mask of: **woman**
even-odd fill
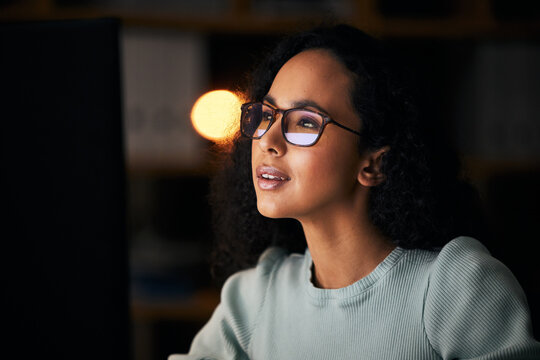
[[[350,26],[340,25],[299,34],[283,41],[254,74],[248,103],[242,106],[241,136],[236,138],[226,166],[214,182],[214,200],[221,243],[217,244],[217,270],[235,272],[224,284],[221,302],[211,319],[194,339],[189,355],[172,355],[170,359],[540,359],[540,344],[533,339],[526,298],[510,270],[489,255],[485,247],[462,231],[472,231],[460,210],[466,189],[456,179],[456,169],[451,163],[438,164],[430,159],[415,127],[415,110],[386,52],[378,42]],[[433,172],[434,165],[447,171]]]

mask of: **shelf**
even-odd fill
[[[116,17],[122,19],[123,23],[128,26],[178,29],[186,31],[261,34],[279,34],[309,27],[328,20],[328,9],[322,8],[318,10],[308,9],[286,12],[277,7],[273,12],[254,10],[255,2],[244,0],[231,0],[219,9],[206,11],[189,9],[184,10],[177,4],[172,10],[158,5],[151,8],[115,8],[111,6],[61,6],[50,0],[28,0],[1,7],[0,21],[50,20],[57,19]],[[351,24],[377,36],[386,37],[424,37],[447,38],[493,37],[538,37],[540,33],[540,21],[534,18],[511,21],[498,21],[492,13],[492,2],[488,0],[459,0],[452,4],[455,9],[446,16],[411,17],[384,16],[380,11],[376,0],[358,0],[349,2],[345,1],[340,3],[343,8],[340,12],[349,14],[345,16],[333,15],[337,20]]]

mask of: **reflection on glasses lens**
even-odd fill
[[[319,135],[319,133],[323,125],[323,118],[319,114],[306,110],[299,109],[288,112],[286,118],[284,119],[285,123],[284,130],[286,139],[293,144],[305,146],[315,143]]]
[[[316,142],[324,124],[324,120],[321,115],[305,109],[294,109],[284,112],[283,125],[282,123],[283,134],[287,141],[293,144],[303,146],[310,146]],[[264,135],[270,126],[273,120],[275,110],[265,104],[259,103],[247,104],[242,108],[241,125],[241,131],[246,136],[254,139],[258,139]]]
[[[260,137],[264,132],[259,129],[260,126],[262,122],[262,108],[261,104],[251,104],[242,108],[241,123],[241,130],[243,134],[249,137]],[[260,132],[257,132],[258,128]]]

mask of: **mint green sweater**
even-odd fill
[[[271,247],[262,255],[256,268],[239,272],[228,279],[223,288],[221,302],[210,320],[194,339],[189,355],[171,355],[168,360],[217,359],[277,359],[281,360],[296,359],[314,360],[322,359],[540,359],[540,343],[533,340],[529,312],[526,298],[517,281],[506,267],[490,255],[484,246],[472,238],[460,237],[451,241],[439,252],[396,248],[372,273],[351,285],[340,289],[322,289],[314,287],[310,279],[312,262],[309,250],[303,255],[296,254],[288,255],[281,249]]]

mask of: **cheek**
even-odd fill
[[[312,187],[317,189],[321,196],[341,198],[343,196],[348,194],[354,187],[357,181],[357,170],[359,166],[358,157],[355,148],[349,147],[336,146],[332,147],[332,151],[324,154],[320,154],[317,158],[305,163],[307,167],[306,174],[312,175],[305,181]]]
[[[297,178],[301,180],[303,185],[311,185],[309,184],[317,185],[326,178],[327,172],[329,165],[326,159],[320,157],[313,153],[309,153],[305,154],[301,154],[304,156],[298,156],[291,164],[291,166],[294,170],[294,174]]]
[[[295,182],[298,192],[307,198],[322,196],[326,193],[331,193],[342,185],[342,175],[339,170],[340,160],[333,157],[326,153],[314,151],[302,153],[302,156],[298,156],[290,163],[293,173],[298,181]]]
[[[251,140],[251,163],[252,169],[254,169],[256,162],[261,156],[261,151],[259,147],[258,145],[257,147],[257,140]]]
[[[254,161],[256,157],[256,151],[253,140],[252,139],[251,152],[251,156],[250,160],[251,162],[252,176],[254,172],[254,167],[255,161]]]

